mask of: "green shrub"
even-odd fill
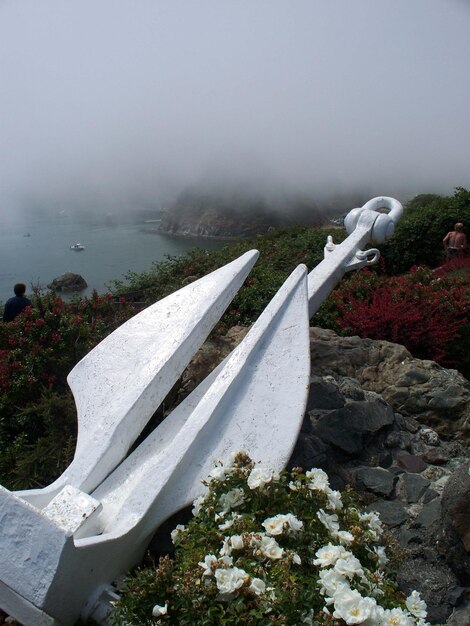
[[[380,246],[381,251],[388,274],[400,274],[409,270],[416,265],[426,265],[434,268],[444,262],[444,251],[442,241],[447,232],[453,230],[455,222],[463,222],[467,230],[470,226],[470,191],[459,186],[452,197],[444,197],[432,195],[422,195],[415,198],[406,205],[403,216],[397,224],[394,236],[387,244]]]

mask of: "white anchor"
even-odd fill
[[[259,255],[254,250],[142,311],[103,340],[70,373],[68,379],[77,406],[78,440],[74,460],[61,477],[45,489],[11,492],[0,486],[0,607],[26,626],[72,625],[80,616],[103,620],[113,594],[110,582],[140,561],[153,533],[164,520],[189,504],[204,491],[202,483],[217,460],[222,460],[231,452],[243,449],[256,461],[277,470],[284,468],[293,450],[304,415],[310,374],[308,321],[345,272],[377,262],[379,250],[361,251],[369,242],[379,244],[390,239],[404,208],[394,198],[378,197],[346,215],[345,226],[350,236],[337,246],[329,236],[324,259],[309,275],[304,265],[297,266],[252,327],[242,343],[127,457],[130,447],[236,294]]]

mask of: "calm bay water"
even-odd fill
[[[31,294],[31,284],[44,287],[56,277],[68,271],[80,274],[88,284],[88,288],[79,294],[83,295],[90,294],[93,288],[103,292],[112,280],[121,278],[129,270],[138,272],[149,270],[153,261],[162,260],[166,255],[180,256],[196,245],[209,250],[220,247],[223,242],[178,238],[142,232],[143,225],[133,224],[120,224],[116,226],[109,226],[88,220],[79,220],[71,217],[31,218],[19,227],[11,226],[0,229],[0,301],[4,301],[13,294],[12,290],[15,283],[22,282],[27,285],[27,292]],[[86,249],[80,252],[69,249],[76,242],[80,242]]]

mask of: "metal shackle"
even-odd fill
[[[403,212],[403,208],[400,202],[393,198],[389,197],[377,197],[368,201],[363,207],[354,209],[348,213],[345,219],[344,224],[346,230],[350,235],[355,229],[361,215],[364,211],[368,211],[377,212],[378,214],[373,224],[371,235],[371,242],[378,244],[389,240],[393,236],[396,224],[400,218]],[[389,213],[379,213],[380,209],[389,209]]]

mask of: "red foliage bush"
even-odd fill
[[[347,333],[375,339],[381,339],[404,345],[415,357],[434,360],[445,365],[459,366],[461,360],[468,352],[470,333],[469,315],[470,303],[470,280],[467,272],[458,277],[451,273],[454,269],[443,270],[439,275],[427,268],[419,267],[400,277],[386,278],[367,272],[358,274],[334,292],[331,298],[336,312],[336,325]]]

